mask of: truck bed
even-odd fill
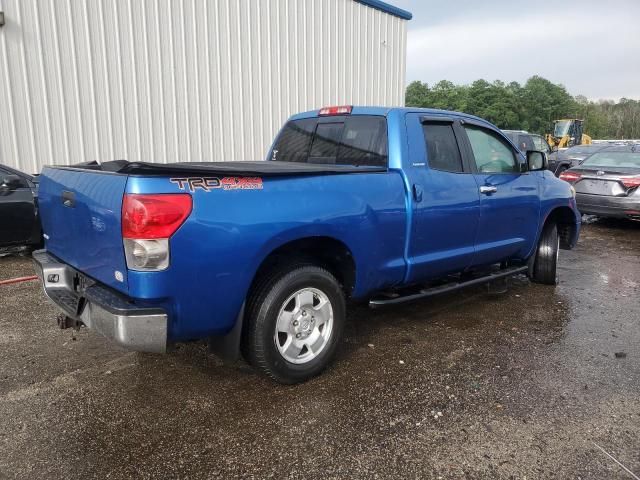
[[[185,162],[164,164],[144,162],[131,162],[124,160],[118,160],[100,163],[93,162],[74,165],[66,168],[76,168],[111,172],[135,175],[157,175],[162,176],[172,174],[230,175],[249,176],[264,176],[329,175],[340,174],[384,172],[388,170],[383,167],[323,164],[285,162],[279,161],[236,161],[214,162]]]

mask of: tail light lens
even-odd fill
[[[634,188],[640,186],[640,177],[629,177],[625,178],[621,178],[620,180],[623,185],[628,189]]]
[[[165,270],[169,265],[169,244],[168,239],[153,239],[149,240],[139,239],[124,239],[125,254],[127,266],[130,270],[147,271],[156,271]]]
[[[581,179],[582,178],[581,174],[569,171],[565,171],[560,174],[559,178],[570,183],[574,183]]]
[[[167,194],[157,195],[135,194],[127,194],[124,198],[122,210],[122,234],[123,238],[144,239],[169,238],[179,228],[192,211],[192,197],[188,194]]]
[[[151,271],[165,270],[169,265],[169,239],[183,223],[192,211],[192,197],[188,194],[161,194],[157,195],[137,194],[128,194],[123,197],[122,214],[122,231],[127,267],[132,270]]]
[[[351,114],[352,106],[332,106],[328,107],[325,107],[319,110],[319,116],[344,115]]]

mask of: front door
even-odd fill
[[[523,170],[524,159],[500,133],[484,126],[469,123],[465,123],[464,128],[466,135],[466,153],[471,159],[478,190],[480,194],[480,217],[476,242],[476,254],[473,261],[474,265],[491,264],[513,258],[523,259],[530,253],[537,236],[540,207],[537,176]]]

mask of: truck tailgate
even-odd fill
[[[122,292],[127,293],[127,271],[121,232],[121,207],[127,181],[127,175],[81,169],[45,167],[40,178],[39,202],[46,248],[48,252],[74,267],[88,276]]]

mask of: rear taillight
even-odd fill
[[[624,178],[619,179],[623,185],[628,189],[634,188],[640,186],[640,177],[628,177]]]
[[[325,107],[319,110],[319,116],[344,115],[351,114],[352,106],[332,106],[328,107]]]
[[[582,178],[581,174],[569,171],[563,171],[559,176],[560,179],[566,181],[570,183],[574,183],[581,179]]]
[[[189,215],[192,209],[192,197],[188,194],[128,194],[123,197],[122,214],[122,229],[127,267],[133,270],[157,271],[166,269],[169,265],[169,239],[177,230]]]

